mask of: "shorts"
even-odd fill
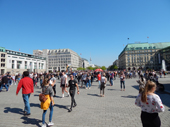
[[[61,87],[65,88],[66,87],[65,84],[61,84]]]

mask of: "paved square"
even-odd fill
[[[54,110],[53,115],[53,121],[55,125],[52,127],[142,127],[140,116],[141,109],[135,105],[135,99],[138,94],[136,79],[127,79],[125,82],[126,87],[126,91],[120,91],[120,86],[119,79],[114,81],[115,86],[107,86],[105,90],[105,97],[99,97],[98,83],[94,82],[91,88],[86,90],[84,88],[80,88],[80,95],[76,94],[75,98],[78,106],[72,109],[74,110],[70,113],[67,113],[71,103],[71,97],[66,97],[61,100],[61,89],[59,86],[59,79],[57,82],[57,97],[54,98],[55,102]],[[22,113],[24,105],[21,94],[21,90],[18,96],[15,95],[16,89],[17,86],[13,85],[8,92],[1,92],[0,95],[0,127],[32,127],[41,126],[42,114],[43,110],[40,109],[40,104],[38,96],[42,89],[35,88],[34,94],[30,96],[31,112],[31,117],[24,117]],[[165,107],[165,112],[159,114],[162,122],[162,127],[170,127],[170,95],[163,93],[158,93],[162,100]],[[49,108],[46,117],[46,121],[48,124],[49,114]],[[165,79],[159,79],[162,80],[167,80]],[[109,85],[109,81],[107,84]],[[5,89],[2,90],[5,91]]]

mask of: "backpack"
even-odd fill
[[[44,94],[47,89],[49,86],[45,89],[45,91],[40,94],[39,93],[39,98],[40,102],[44,102],[48,99],[44,96],[46,95]]]

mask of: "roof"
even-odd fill
[[[4,47],[0,47],[0,51],[3,52],[5,52],[5,48]]]
[[[170,42],[165,42],[153,43],[149,43],[145,42],[147,43],[139,43],[127,44],[126,46],[120,54],[119,57],[124,51],[139,50],[154,49],[162,49],[167,47],[170,46]]]
[[[81,59],[87,61],[89,61],[87,59],[83,58]]]

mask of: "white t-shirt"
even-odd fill
[[[105,77],[101,77],[101,82],[104,83],[105,83]]]
[[[15,80],[15,76],[12,76],[12,79]]]
[[[67,77],[67,75],[65,73],[61,78],[61,84],[65,84],[65,80]],[[67,85],[67,81],[66,79],[66,83]]]
[[[159,96],[155,94],[151,95],[147,95],[147,102],[145,103],[144,104],[141,100],[141,94],[139,94],[136,99],[135,104],[140,107],[141,107],[141,110],[148,113],[154,113],[163,112],[165,110],[164,105],[163,105],[161,100]]]

